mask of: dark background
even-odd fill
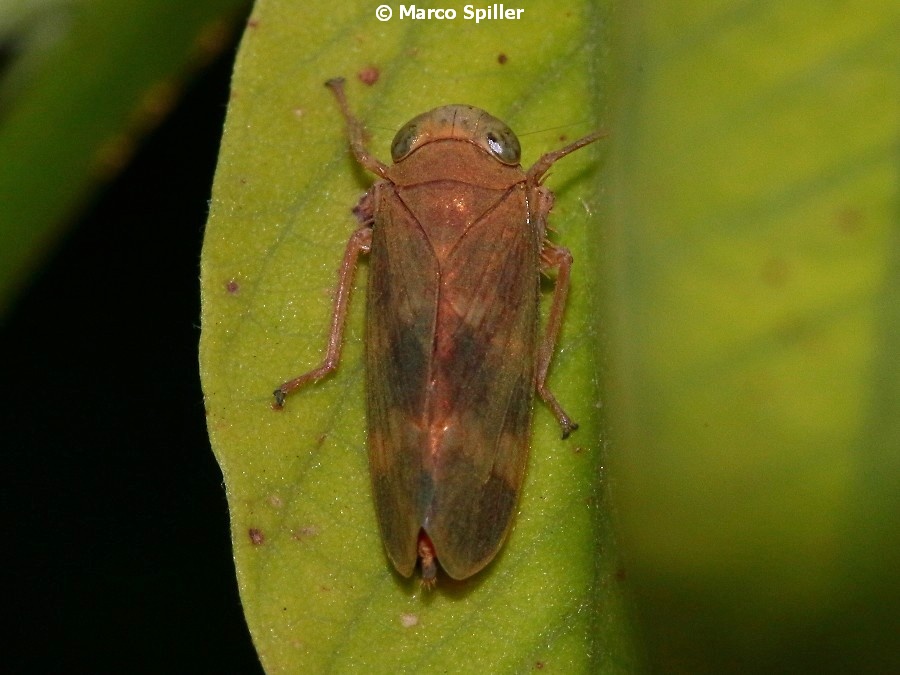
[[[224,485],[207,439],[197,360],[199,332],[199,257],[234,56],[233,46],[194,81],[176,110],[145,140],[130,166],[101,191],[15,305],[0,332],[0,418],[3,437],[6,586],[3,603],[7,620],[6,643],[0,667],[4,672],[69,672],[75,667],[88,672],[261,673],[241,611],[234,572]]]

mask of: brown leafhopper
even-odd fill
[[[391,147],[393,166],[385,165],[366,150],[361,125],[349,111],[341,78],[326,83],[335,95],[347,125],[351,149],[359,164],[379,177],[355,209],[363,225],[350,236],[340,268],[326,358],[319,367],[281,385],[274,393],[277,408],[291,391],[322,378],[338,366],[351,284],[360,253],[369,254],[366,338],[366,377],[369,460],[377,518],[388,556],[400,574],[409,578],[420,558],[423,584],[435,583],[437,562],[452,579],[474,576],[495,557],[510,527],[528,456],[534,391],[538,393],[558,419],[564,439],[577,427],[546,385],[547,373],[562,320],[572,260],[569,250],[552,244],[544,234],[554,195],[541,183],[552,163],[601,137],[597,132],[543,156],[526,172],[520,165],[520,142],[506,124],[482,110],[466,105],[447,105],[417,116],[399,130]],[[539,340],[540,274],[554,267],[558,271],[547,327]]]

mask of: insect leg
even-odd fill
[[[546,268],[558,268],[550,313],[544,337],[538,353],[536,380],[538,393],[556,417],[562,429],[562,439],[566,438],[579,427],[564,410],[546,384],[547,373],[555,348],[562,321],[568,291],[570,274],[573,258],[568,249],[547,243],[541,253]]]
[[[346,123],[351,149],[358,162],[365,168],[383,178],[387,175],[388,167],[371,154],[365,146],[363,128],[360,122],[354,117],[349,108],[343,86],[345,80],[339,77],[328,80],[325,84],[335,96]]]
[[[286,395],[308,383],[317,381],[335,369],[339,362],[350,293],[359,255],[369,253],[372,237],[371,227],[363,226],[356,230],[351,236],[347,244],[339,272],[339,281],[335,293],[331,327],[325,359],[319,367],[284,383],[274,391],[276,409],[282,407]]]

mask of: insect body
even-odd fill
[[[534,390],[546,402],[558,420],[564,438],[577,427],[546,386],[547,372],[563,316],[572,258],[568,250],[551,244],[545,237],[546,219],[553,202],[552,193],[540,184],[553,162],[601,137],[597,132],[540,158],[528,171],[521,170],[519,141],[507,125],[482,110],[466,105],[447,105],[418,116],[401,128],[392,144],[393,166],[383,164],[365,149],[360,123],[350,114],[340,79],[327,82],[336,96],[348,126],[351,148],[360,164],[380,177],[356,207],[363,224],[350,238],[341,267],[326,358],[318,368],[283,384],[274,393],[280,407],[286,394],[329,373],[337,366],[353,273],[360,253],[370,254],[365,345],[369,459],[377,517],[388,556],[401,575],[410,576],[420,558],[424,585],[435,583],[436,559],[451,578],[464,580],[492,561],[508,532],[523,479],[528,452]],[[558,270],[547,328],[539,339],[540,273],[553,267]]]

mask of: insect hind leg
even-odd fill
[[[578,424],[567,414],[549,388],[546,382],[549,367],[555,348],[560,329],[568,291],[571,266],[574,259],[567,248],[547,244],[542,253],[546,267],[554,267],[558,269],[553,299],[545,333],[538,355],[536,379],[537,392],[554,414],[562,430],[562,438],[566,439],[572,432],[578,428]]]

